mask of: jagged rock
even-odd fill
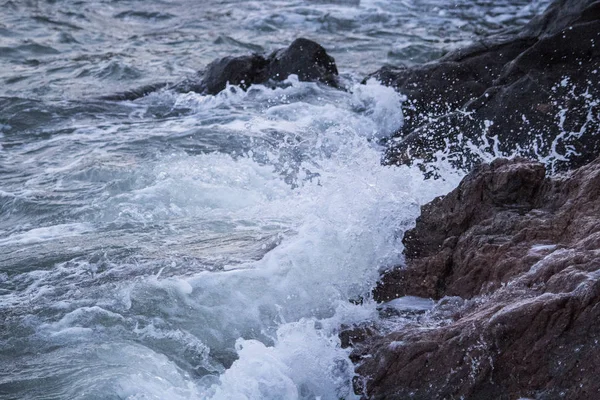
[[[298,38],[291,43],[289,47],[272,52],[268,57],[256,54],[218,59],[209,64],[206,69],[195,77],[171,86],[170,89],[181,93],[194,92],[205,94],[216,94],[225,89],[227,84],[238,85],[244,89],[253,84],[261,84],[270,81],[283,81],[293,74],[297,75],[300,81],[320,82],[333,87],[338,87],[338,73],[334,58],[328,55],[323,47],[314,41],[302,38]],[[146,95],[161,88],[169,87],[165,82],[118,94],[103,98],[109,100],[132,100]]]
[[[600,362],[600,167],[600,158],[565,177],[545,178],[543,165],[525,160],[498,160],[478,168],[468,175],[454,191],[424,206],[415,228],[404,234],[406,266],[398,268],[383,276],[374,296],[382,302],[406,294],[442,299],[444,322],[440,323],[442,311],[432,311],[431,316],[435,323],[416,323],[400,326],[392,333],[374,333],[355,344],[352,358],[357,361],[357,390],[368,398],[383,399],[430,399],[434,398],[499,399],[533,398],[538,399],[591,399],[600,395],[600,382],[595,375]],[[455,299],[459,296],[467,301],[455,307],[450,317],[444,299]]]
[[[403,239],[406,257],[410,260],[410,268],[390,271],[375,290],[375,298],[381,302],[405,295],[436,298],[456,295],[469,298],[480,293],[479,289],[485,286],[489,290],[500,284],[503,278],[508,278],[527,266],[529,260],[522,261],[518,256],[510,260],[513,264],[508,269],[503,263],[493,262],[495,256],[515,230],[528,229],[529,217],[523,217],[535,207],[540,200],[536,197],[545,181],[545,170],[542,164],[524,160],[513,162],[500,158],[489,164],[483,164],[467,175],[454,191],[423,206],[415,228],[407,231]],[[517,248],[526,256],[530,243],[510,243],[512,253]]]
[[[336,87],[338,71],[334,59],[326,53],[325,49],[317,43],[303,38],[298,38],[289,47],[275,51],[267,58],[257,54],[238,57],[227,57],[213,62],[207,67],[201,82],[195,91],[211,94],[215,94],[226,88],[227,83],[234,85],[239,85],[246,88],[252,84],[264,83],[269,80],[282,81],[292,74],[296,74],[300,81],[310,81],[319,82]]]
[[[556,160],[555,168],[577,167],[593,160],[600,152],[600,2],[592,0],[560,0],[553,3],[542,16],[534,18],[520,33],[507,33],[491,37],[466,48],[449,54],[437,61],[411,68],[399,67],[384,67],[372,76],[406,94],[409,100],[404,105],[405,125],[390,144],[385,161],[390,164],[411,164],[416,158],[431,162],[434,153],[447,147],[461,156],[454,161],[460,166],[469,168],[477,162],[477,157],[469,154],[467,141],[487,147],[483,135],[491,142],[495,136],[499,151],[511,153],[518,149],[524,156],[548,155],[555,151],[570,156],[566,160]]]

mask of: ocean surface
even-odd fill
[[[368,296],[382,269],[402,263],[402,234],[413,225],[421,205],[454,188],[465,173],[439,163],[440,180],[426,180],[418,168],[381,166],[381,140],[401,127],[403,95],[372,81],[360,84],[365,75],[386,64],[421,64],[497,31],[520,27],[545,8],[549,1],[313,0],[295,1],[143,1],[1,0],[0,27],[0,399],[352,399],[353,367],[337,336],[344,325],[378,318],[379,312]],[[178,82],[194,75],[215,58],[283,48],[300,36],[320,42],[336,60],[347,92],[299,81],[293,76],[276,89],[255,85],[246,92],[234,86],[215,96],[159,91],[135,101],[103,101],[101,97],[159,82]],[[423,307],[423,301],[407,299],[397,307]]]

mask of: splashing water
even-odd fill
[[[417,169],[380,166],[381,150],[375,140],[401,122],[401,95],[374,82],[355,86],[347,93],[290,78],[282,89],[252,88],[246,93],[232,86],[217,96],[159,94],[128,106],[143,115],[158,105],[172,113],[184,107],[189,110],[178,127],[182,130],[223,110],[244,115],[239,119],[201,127],[227,137],[235,135],[241,144],[227,155],[221,152],[159,154],[143,164],[135,155],[126,160],[101,152],[44,168],[59,179],[64,190],[74,185],[101,183],[91,206],[84,206],[79,222],[43,228],[15,229],[2,241],[8,249],[26,246],[39,253],[59,253],[68,260],[55,262],[54,267],[13,274],[4,279],[3,310],[8,315],[4,340],[11,356],[24,363],[33,361],[22,350],[35,344],[47,369],[33,375],[26,369],[11,377],[13,390],[36,390],[30,382],[49,381],[59,390],[84,391],[94,398],[112,394],[124,398],[315,398],[351,398],[353,368],[337,337],[339,325],[374,316],[373,305],[351,306],[350,299],[367,298],[381,268],[400,263],[403,231],[411,226],[422,204],[454,187],[461,174],[448,171],[445,181],[425,181]],[[11,196],[25,202],[47,183],[42,177],[33,181],[28,190]],[[167,117],[144,140],[153,141],[174,122]],[[118,136],[124,144],[137,137],[142,124]],[[105,132],[82,132],[91,141],[100,141]],[[261,112],[243,114],[249,108],[261,108]],[[48,373],[53,368],[62,370],[58,375]],[[45,387],[44,392],[65,395]]]
[[[471,41],[479,35],[522,24],[548,2],[441,2],[332,1],[198,2],[173,1],[166,12],[163,3],[134,1],[64,2],[6,2],[0,21],[0,78],[3,84],[0,104],[0,398],[61,399],[351,399],[354,369],[338,338],[341,326],[378,318],[369,293],[381,270],[402,263],[402,235],[412,226],[422,204],[452,189],[463,175],[442,158],[436,163],[442,179],[426,181],[418,167],[382,167],[380,142],[402,125],[402,95],[373,81],[360,86],[361,74],[371,72],[387,61],[423,62]],[[312,37],[324,45],[336,58],[349,91],[339,91],[291,77],[275,89],[255,85],[246,92],[232,85],[216,96],[160,91],[133,102],[96,101],[100,96],[162,80],[179,81],[218,56],[274,50],[298,36]]]
[[[428,160],[415,159],[414,163],[428,174],[437,175],[439,170],[438,164],[450,163],[465,168],[483,162],[488,163],[497,158],[508,158],[523,157],[536,160],[546,165],[547,170],[552,174],[560,173],[565,169],[563,164],[580,156],[576,144],[583,135],[594,135],[600,125],[600,100],[590,93],[592,84],[578,85],[571,83],[569,77],[565,76],[551,89],[555,98],[552,105],[556,110],[551,117],[557,130],[555,134],[532,129],[528,131],[529,139],[523,145],[517,144],[511,149],[512,142],[504,145],[498,135],[490,135],[490,128],[495,122],[486,120],[479,123],[481,130],[476,137],[468,137],[451,125],[455,133],[443,139],[444,145],[430,155]],[[471,112],[460,110],[447,110],[446,114],[453,113],[457,118],[475,121]],[[585,115],[580,124],[575,125],[571,120],[576,112]],[[433,140],[435,136],[426,132],[422,133],[427,140]],[[523,122],[528,125],[527,115],[522,114]],[[407,153],[415,152],[414,148],[409,145]],[[400,140],[403,138],[396,138],[392,140]]]

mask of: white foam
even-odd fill
[[[345,351],[340,348],[335,329],[319,328],[323,321],[333,319],[339,325],[349,314],[340,311],[336,305],[357,297],[367,297],[382,268],[399,263],[402,246],[399,239],[419,213],[419,205],[452,188],[460,177],[451,173],[446,181],[424,181],[420,170],[380,166],[380,149],[366,140],[380,129],[384,130],[393,125],[381,109],[395,115],[389,118],[401,118],[399,96],[382,97],[390,102],[382,105],[372,100],[375,92],[388,90],[372,87],[355,93],[338,107],[283,105],[267,110],[266,117],[284,118],[283,127],[308,140],[324,132],[310,128],[323,119],[338,121],[325,130],[327,138],[338,137],[333,152],[314,152],[307,162],[319,175],[318,180],[306,181],[295,189],[276,186],[276,195],[256,198],[246,196],[244,205],[228,208],[230,215],[251,220],[281,219],[290,221],[295,231],[261,259],[219,273],[207,272],[184,280],[194,289],[183,294],[185,304],[203,315],[201,321],[210,321],[210,325],[186,326],[194,335],[222,343],[235,341],[239,359],[220,378],[220,382],[203,388],[216,399],[301,398],[353,398],[350,386],[352,367]],[[247,170],[266,168],[247,157],[234,161],[218,160],[221,173],[238,175],[237,165]],[[263,184],[272,185],[272,179],[245,183],[246,190],[264,192]],[[251,128],[256,134],[266,127],[279,126],[268,119],[256,120]],[[357,99],[366,107],[360,117],[350,115],[343,107],[355,107]],[[265,342],[248,338],[261,331],[260,335],[271,339]],[[304,84],[292,82],[292,86],[279,91],[296,90]],[[133,298],[140,296],[143,285],[132,293]],[[208,161],[214,155],[196,156]],[[273,170],[270,175],[275,179],[282,179]],[[235,182],[228,182],[226,187],[235,187]],[[219,181],[230,181],[226,174]]]
[[[218,153],[161,155],[153,163],[133,164],[131,189],[97,198],[93,223],[173,224],[169,241],[143,243],[139,246],[168,246],[178,238],[179,221],[186,221],[186,233],[202,232],[218,221],[222,233],[274,234],[276,245],[259,260],[226,265],[222,271],[185,271],[170,276],[170,266],[162,266],[160,272],[132,279],[126,274],[144,266],[112,266],[120,275],[86,265],[75,265],[63,273],[97,280],[99,286],[80,291],[74,282],[61,297],[62,319],[39,326],[39,332],[62,344],[74,339],[70,333],[80,332],[79,340],[92,340],[97,334],[133,337],[147,346],[129,359],[118,362],[128,367],[116,378],[118,395],[125,398],[212,398],[219,399],[320,398],[325,399],[354,398],[351,386],[353,368],[346,350],[341,349],[338,337],[340,325],[376,317],[375,305],[369,300],[370,292],[382,269],[402,262],[402,234],[413,225],[421,205],[453,188],[462,176],[448,168],[444,173],[445,180],[425,180],[419,168],[381,166],[382,150],[374,139],[387,135],[402,121],[401,96],[372,81],[347,93],[291,79],[275,90],[255,86],[247,92],[231,91],[215,96],[183,95],[175,100],[196,111],[181,123],[190,126],[225,106],[230,114],[255,106],[236,121],[220,124],[213,129],[254,139],[251,153],[225,155]],[[217,377],[206,376],[197,382],[155,353],[162,348],[182,365],[214,372],[224,371],[217,355],[235,351],[239,359]],[[58,270],[36,278],[27,295],[35,299],[51,298],[52,291],[43,296],[43,288],[51,279],[64,278]],[[364,298],[364,306],[350,305],[349,300]],[[147,357],[152,370],[136,365]],[[168,395],[170,385],[181,394]],[[124,281],[111,281],[116,276],[124,276]],[[121,357],[109,351],[107,357]]]
[[[69,223],[67,224],[61,224],[31,229],[25,232],[17,233],[11,235],[6,238],[0,240],[0,245],[18,244],[23,245],[32,244],[62,238],[66,238],[81,235],[93,231],[94,229],[92,225],[88,223]]]

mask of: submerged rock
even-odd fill
[[[423,65],[410,68],[400,67],[384,67],[372,76],[406,94],[408,99],[404,107],[405,125],[390,144],[385,161],[390,164],[410,164],[417,158],[431,162],[436,151],[444,150],[461,154],[455,161],[459,166],[469,168],[478,158],[468,152],[469,143],[492,150],[495,144],[500,152],[511,153],[518,149],[523,156],[547,156],[554,152],[566,155],[568,159],[557,159],[554,166],[559,169],[584,165],[600,154],[600,2],[592,0],[560,0],[554,2],[543,15],[535,18],[521,31],[494,36],[461,50],[450,53],[439,60]]]
[[[600,392],[600,381],[595,377],[600,364],[600,164],[599,158],[565,177],[545,177],[544,165],[520,159],[510,160],[500,159],[472,171],[454,191],[425,205],[415,227],[404,235],[406,266],[397,268],[384,275],[374,293],[376,300],[387,301],[400,296],[410,295],[442,299],[437,307],[445,312],[432,310],[429,322],[400,325],[390,333],[377,333],[372,330],[355,345],[352,357],[357,363],[357,389],[369,398],[388,399],[407,399],[457,398],[479,399],[554,398],[585,399],[596,398]],[[447,300],[462,299],[449,315]]]
[[[244,89],[253,84],[263,84],[269,81],[283,81],[293,74],[297,75],[300,81],[319,82],[334,87],[338,87],[338,71],[333,57],[329,56],[324,48],[316,42],[302,38],[298,38],[291,43],[289,47],[272,52],[268,57],[257,54],[246,55],[237,57],[227,57],[213,61],[207,66],[205,71],[201,72],[195,77],[171,86],[164,83],[154,85],[111,96],[104,97],[109,100],[132,100],[146,95],[158,89],[167,87],[180,93],[194,92],[205,94],[216,94],[225,89],[227,84],[238,85]]]

